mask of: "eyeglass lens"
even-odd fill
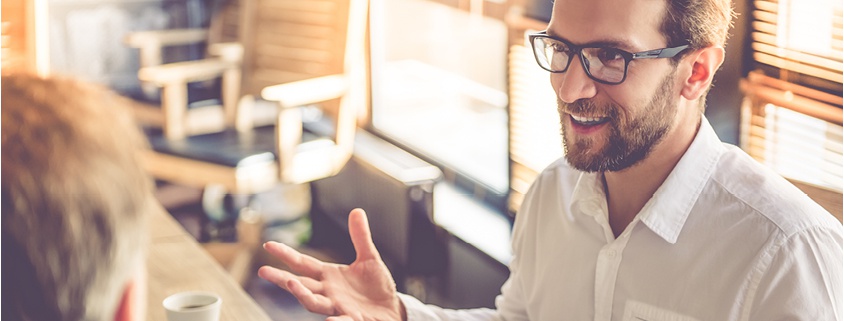
[[[582,60],[582,64],[591,77],[610,83],[616,83],[621,82],[624,78],[626,66],[627,62],[619,50],[612,48],[584,48],[581,50]],[[536,37],[533,44],[534,50],[541,66],[546,69],[553,72],[563,72],[567,70],[576,53],[574,50],[564,43],[550,38],[542,37]]]

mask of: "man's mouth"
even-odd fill
[[[601,124],[605,123],[611,119],[609,117],[601,116],[580,116],[571,114],[571,118],[574,123],[578,125],[585,126],[592,126]]]

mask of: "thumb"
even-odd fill
[[[372,240],[367,217],[365,212],[361,209],[358,208],[351,211],[348,221],[350,237],[357,255],[356,261],[361,261],[373,259],[380,259],[380,256]]]

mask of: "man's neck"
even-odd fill
[[[690,146],[700,126],[700,116],[696,123],[692,122],[679,121],[670,132],[666,133],[666,139],[657,144],[646,159],[635,165],[621,171],[603,173],[604,184],[609,213],[609,223],[616,238],[623,232],[666,179]],[[691,123],[697,126],[685,125]]]

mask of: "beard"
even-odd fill
[[[677,99],[672,97],[674,86],[674,72],[665,77],[647,105],[636,109],[626,109],[632,112],[622,114],[620,106],[612,103],[598,104],[591,99],[581,99],[569,104],[564,103],[558,99],[558,109],[561,119],[563,142],[566,158],[569,164],[578,170],[589,172],[620,171],[635,165],[645,159],[670,129],[677,112]],[[604,141],[592,137],[579,137],[570,126],[569,118],[571,113],[585,115],[606,115],[609,119],[608,124],[608,136]]]

